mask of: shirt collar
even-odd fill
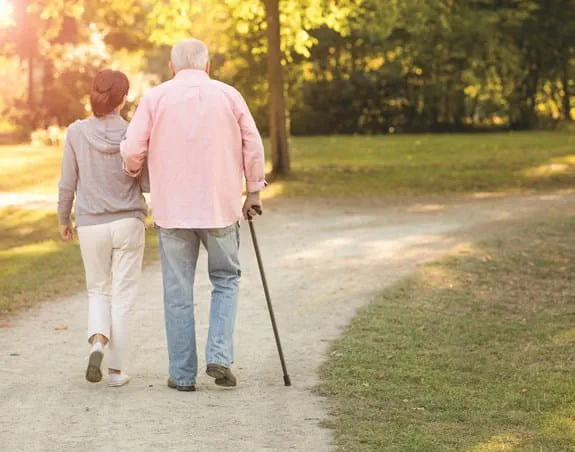
[[[185,69],[177,72],[174,78],[180,80],[206,80],[210,78],[208,74],[205,71],[196,69]]]

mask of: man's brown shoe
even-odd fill
[[[177,385],[170,377],[167,384],[169,388],[179,390],[177,391],[190,392],[196,391],[195,385],[185,386],[183,386]]]
[[[237,381],[235,377],[229,368],[220,365],[214,364],[207,364],[206,374],[215,379],[215,383],[220,386],[229,387],[233,387],[237,386]]]

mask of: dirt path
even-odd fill
[[[242,228],[242,252],[244,271],[237,330],[237,369],[240,385],[236,390],[224,390],[214,387],[210,378],[201,374],[197,393],[179,393],[165,387],[167,363],[164,335],[160,269],[156,266],[146,270],[139,301],[134,313],[134,350],[131,371],[135,378],[126,388],[114,389],[85,383],[83,376],[87,346],[85,340],[86,301],[83,294],[62,301],[47,303],[11,322],[11,327],[0,329],[0,449],[7,451],[206,451],[211,450],[258,451],[271,450],[330,451],[331,432],[319,426],[327,414],[325,401],[313,395],[311,389],[317,382],[317,368],[325,358],[327,348],[353,316],[357,308],[369,302],[377,292],[423,263],[503,222],[575,212],[575,194],[412,203],[356,202],[268,202],[268,213],[257,226],[288,365],[294,386],[284,389],[280,369],[247,227]],[[196,289],[199,349],[202,353],[207,327],[209,287],[205,271],[205,255],[201,256]]]

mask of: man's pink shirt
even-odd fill
[[[218,228],[231,225],[241,218],[243,176],[248,192],[257,192],[265,187],[265,167],[263,143],[253,118],[241,94],[231,86],[211,79],[206,72],[196,70],[182,70],[173,79],[150,90],[143,98],[128,128],[126,138],[121,145],[126,170],[133,176],[139,174],[147,158],[149,167],[154,220],[157,225],[164,228]]]

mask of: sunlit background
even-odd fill
[[[293,135],[342,134],[383,134],[409,132],[466,132],[472,130],[551,129],[575,117],[574,51],[575,7],[572,0],[505,2],[470,0],[438,0],[430,3],[417,0],[341,0],[333,3],[320,0],[283,0],[279,2],[281,23],[281,50],[288,131]],[[91,78],[98,68],[109,67],[125,71],[133,82],[126,113],[128,119],[143,91],[170,77],[167,65],[170,44],[192,35],[206,41],[212,53],[212,75],[237,87],[245,96],[264,135],[268,133],[267,26],[263,0],[172,0],[166,3],[149,0],[0,0],[0,139],[51,142],[48,130],[62,129],[77,118],[89,115],[88,96]]]
[[[172,77],[168,65],[171,44],[194,35],[210,47],[212,76],[237,88],[245,98],[265,139],[269,186],[263,193],[266,214],[258,226],[263,251],[269,253],[272,278],[282,278],[305,296],[284,293],[285,327],[297,327],[289,313],[311,312],[331,342],[334,316],[321,315],[369,294],[414,267],[419,256],[426,259],[462,240],[493,233],[507,221],[521,222],[521,229],[466,249],[439,265],[419,267],[418,273],[379,298],[344,331],[347,338],[330,352],[331,365],[322,369],[334,410],[326,424],[336,428],[344,450],[572,450],[575,442],[573,331],[574,220],[531,226],[523,223],[573,211],[575,176],[575,0],[0,0],[0,332],[16,339],[4,341],[1,370],[2,450],[22,450],[9,442],[40,444],[42,433],[50,432],[51,450],[62,450],[91,431],[122,428],[134,410],[128,399],[107,425],[98,410],[69,405],[67,386],[80,379],[81,357],[71,363],[68,342],[80,332],[49,299],[63,299],[86,288],[79,244],[59,241],[56,209],[63,144],[68,124],[91,115],[88,99],[93,76],[101,67],[125,71],[132,85],[123,115],[129,120],[144,91]],[[37,378],[37,369],[52,371],[44,357],[36,364],[22,340],[43,338],[38,344],[67,346],[53,379]],[[300,437],[274,443],[296,447],[320,418],[301,416],[305,411],[284,410],[277,418],[283,432],[301,432]],[[148,229],[146,259],[157,259],[157,233]],[[40,308],[52,312],[38,334]],[[284,331],[296,338],[308,338],[302,328]],[[297,363],[291,362],[307,372],[321,361]],[[302,380],[298,371],[299,388],[316,386],[317,381]],[[255,381],[259,399],[266,400],[265,386]],[[199,399],[221,397],[214,392],[202,392]],[[287,133],[269,135],[284,125]],[[278,113],[271,128],[270,110]],[[27,308],[35,307],[29,324]],[[156,444],[164,439],[154,430]],[[291,347],[297,359],[302,350]]]
[[[0,0],[0,27],[5,27],[9,26],[13,24],[13,7],[9,0]]]

